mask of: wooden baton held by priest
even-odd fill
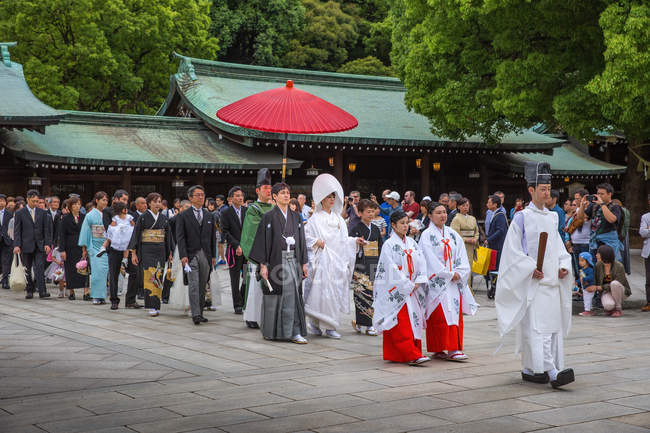
[[[540,272],[542,272],[546,247],[547,246],[548,234],[547,232],[540,232],[539,239],[539,243],[537,259],[537,265],[536,269]]]

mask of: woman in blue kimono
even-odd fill
[[[83,249],[82,257],[90,261],[90,294],[95,305],[105,304],[105,300],[107,289],[108,259],[107,255],[96,257],[105,240],[105,228],[103,222],[102,211],[108,206],[108,196],[105,192],[101,191],[96,193],[94,198],[95,206],[89,213],[87,213],[82,225],[79,236],[79,244]]]

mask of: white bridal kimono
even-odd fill
[[[526,209],[515,214],[513,221],[509,228],[502,251],[496,295],[496,307],[499,333],[502,338],[515,327],[517,328],[517,341],[515,353],[521,351],[523,367],[537,373],[563,368],[563,338],[568,335],[571,323],[572,301],[571,293],[573,282],[571,257],[567,251],[557,229],[558,223],[558,214],[545,208],[541,211],[531,203]],[[545,277],[541,280],[532,279],[532,274],[536,267],[540,232],[548,232],[548,238],[542,271]],[[563,268],[570,273],[562,279],[559,279],[558,272]]]
[[[422,329],[426,326],[425,309],[428,290],[426,286],[427,281],[425,260],[415,241],[407,236],[403,239],[393,232],[383,246],[381,251],[373,288],[374,303],[373,301],[373,325],[379,333],[390,330],[397,325],[397,316],[406,303],[414,338],[421,341]],[[420,284],[417,290],[413,291],[416,284]]]
[[[428,282],[428,296],[426,308],[426,315],[427,319],[440,304],[448,326],[458,326],[460,313],[474,315],[479,307],[467,283],[471,269],[467,256],[465,245],[461,236],[447,225],[440,229],[432,223],[422,234],[419,242],[419,246],[426,261],[427,267],[426,271]],[[453,282],[451,280],[457,271],[461,278]]]
[[[305,314],[310,317],[319,321],[327,329],[335,329],[339,327],[339,312],[348,314],[350,310],[350,282],[352,278],[357,251],[356,238],[349,237],[347,226],[341,215],[343,204],[343,191],[341,185],[332,175],[322,174],[315,179],[312,191],[312,195],[316,204],[314,214],[305,224],[305,235],[308,252],[308,277],[305,281],[304,291],[305,307]],[[334,205],[328,214],[322,208],[321,201],[331,193],[335,193],[336,197]],[[325,244],[325,248],[317,248],[315,244],[320,238]]]

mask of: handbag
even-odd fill
[[[476,253],[476,260],[473,261],[472,266],[472,272],[482,275],[486,275],[489,269],[491,258],[491,252],[492,250],[486,247],[479,246]]]
[[[12,264],[9,279],[9,284],[11,289],[16,292],[21,292],[25,290],[27,285],[27,281],[25,268],[22,263],[20,255],[14,253],[14,258]]]

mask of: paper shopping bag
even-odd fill
[[[487,274],[489,268],[491,257],[491,249],[484,247],[478,247],[476,255],[476,260],[472,264],[472,272],[483,275]]]

